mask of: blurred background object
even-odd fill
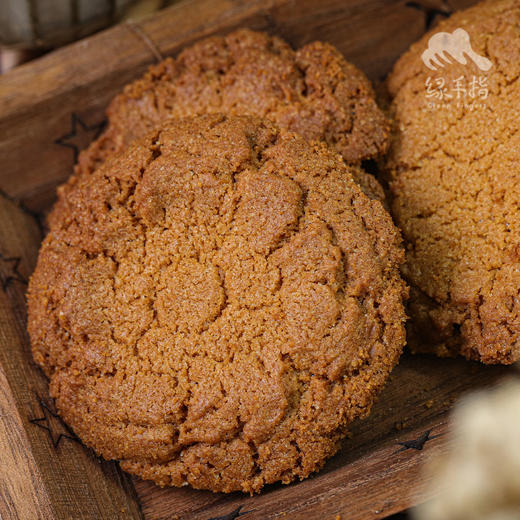
[[[172,4],[176,0],[0,0],[0,74],[16,66],[57,47],[86,36],[120,21],[128,19],[136,20],[168,5]]]
[[[431,486],[436,498],[416,508],[412,517],[417,520],[520,520],[520,380],[511,380],[503,383],[494,389],[473,394],[464,399],[456,407],[452,415],[451,432],[453,444],[450,454],[443,458],[432,457],[426,469],[431,479]]]

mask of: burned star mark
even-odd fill
[[[397,443],[402,446],[398,451],[399,452],[404,451],[409,449],[413,449],[419,451],[421,451],[426,443],[427,442],[436,438],[440,436],[438,435],[431,436],[431,429],[423,433],[419,438],[407,441],[399,442]]]
[[[19,268],[21,261],[21,257],[11,257],[5,256],[0,253],[0,282],[2,290],[5,292],[12,282],[16,281],[26,285],[27,281],[19,272]]]
[[[71,131],[63,136],[55,140],[55,144],[72,149],[74,153],[74,161],[77,162],[80,151],[84,149],[95,139],[99,136],[105,125],[105,121],[92,125],[87,125],[76,113],[72,113],[71,120]]]
[[[29,422],[46,431],[54,448],[57,449],[62,439],[68,439],[72,441],[79,442],[79,440],[70,429],[63,421],[59,415],[53,410],[51,406],[38,396],[38,402],[43,416],[37,418],[29,419]]]
[[[425,17],[425,30],[428,31],[434,24],[438,17],[442,17],[444,18],[449,17],[452,13],[450,7],[443,2],[440,7],[436,6],[431,2],[425,1],[421,2],[417,1],[406,1],[406,6],[419,10],[423,12]]]
[[[239,506],[238,508],[231,512],[225,515],[211,518],[208,520],[234,520],[251,512],[252,511],[242,511],[243,506]]]

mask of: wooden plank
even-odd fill
[[[3,520],[39,518],[68,519],[92,519],[141,518],[140,510],[130,478],[115,463],[99,461],[92,451],[82,446],[54,414],[51,400],[47,397],[47,380],[32,360],[26,330],[25,297],[26,281],[34,266],[41,236],[40,228],[34,217],[2,195],[0,199],[0,429],[0,446],[2,453],[0,472],[0,516]]]
[[[2,454],[2,463],[0,467],[0,518],[32,520],[38,518],[46,520],[55,518],[51,503],[45,491],[41,474],[33,455],[22,420],[18,413],[16,403],[11,391],[8,381],[0,366],[0,450]]]

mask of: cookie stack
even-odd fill
[[[278,38],[244,29],[225,36],[207,39],[156,66],[114,99],[108,111],[109,123],[103,135],[82,154],[73,177],[61,188],[28,293],[29,327],[34,357],[50,378],[50,391],[62,416],[84,442],[106,458],[120,460],[123,469],[163,485],[185,485],[217,491],[258,491],[267,483],[305,478],[336,452],[352,420],[366,415],[399,357],[405,342],[403,301],[406,291],[398,269],[404,258],[399,233],[380,201],[384,194],[378,182],[360,168],[362,160],[380,157],[389,144],[389,124],[377,105],[368,79],[329,45],[315,42],[297,51]]]
[[[485,110],[496,115],[492,140],[482,142],[478,116],[465,111],[436,113],[426,110],[419,86],[429,77],[421,60],[424,40],[400,60],[390,78],[392,126],[378,107],[369,81],[333,47],[319,41],[295,51],[281,39],[247,30],[207,39],[155,66],[111,102],[106,131],[81,155],[73,176],[61,187],[28,291],[29,328],[34,358],[50,378],[50,392],[61,415],[84,442],[107,459],[118,459],[125,470],[160,484],[223,491],[257,492],[266,484],[304,479],[336,452],[351,422],[367,414],[404,348],[407,289],[399,268],[411,287],[409,340],[414,350],[463,355],[490,363],[511,362],[519,357],[518,281],[515,201],[519,96],[515,73],[520,52],[503,44],[503,34],[519,30],[520,10],[513,0],[490,2],[446,22],[446,31],[463,24],[470,31],[474,50],[499,64],[488,76],[492,89]],[[378,159],[388,192],[362,168],[367,159]],[[389,206],[406,239],[406,263],[400,235],[385,207]]]

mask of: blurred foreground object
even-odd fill
[[[0,46],[28,49],[57,47],[71,41],[79,39],[128,17],[136,18],[146,15],[171,3],[171,0],[16,0],[0,0]]]
[[[417,508],[414,512],[414,520],[520,520],[520,383],[516,380],[504,383],[493,390],[476,393],[463,400],[455,409],[452,416],[452,436],[453,444],[449,455],[441,461],[434,458],[430,460],[427,470],[432,477],[432,489],[436,494],[436,498]]]

